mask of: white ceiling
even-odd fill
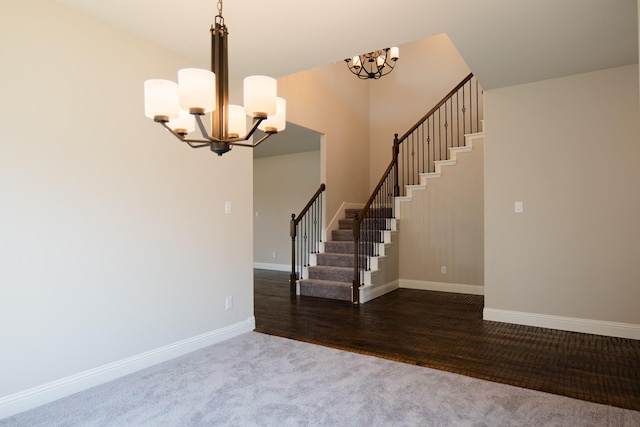
[[[258,73],[277,77],[335,62],[359,53],[413,41],[443,32],[447,33],[485,89],[489,89],[629,64],[638,63],[638,23],[637,0],[397,0],[393,2],[389,0],[224,0],[223,15],[229,30],[230,72],[235,78]],[[79,10],[207,64],[210,53],[209,27],[216,13],[217,0],[58,0]]]

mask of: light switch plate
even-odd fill
[[[521,201],[515,201],[514,208],[515,213],[523,213],[523,202]]]

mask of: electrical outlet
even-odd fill
[[[233,308],[233,297],[231,296],[227,296],[225,300],[225,309],[228,310],[232,308]]]
[[[273,251],[272,256],[272,258],[277,258],[277,252],[275,251]]]
[[[447,273],[447,267],[445,266],[441,266],[441,273],[442,275],[446,275]]]

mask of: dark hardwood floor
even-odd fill
[[[482,320],[483,296],[402,289],[397,290],[364,304],[355,306],[345,302],[309,297],[290,298],[287,273],[255,269],[255,305],[256,331],[264,333],[457,373],[478,378],[640,411],[640,341],[486,321]]]

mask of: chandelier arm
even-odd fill
[[[264,141],[269,137],[278,132],[267,132],[261,139],[256,142],[252,144],[246,143],[248,144],[232,141],[230,143],[231,145],[235,145],[247,147],[252,147],[252,148],[257,146]]]
[[[213,141],[212,137],[208,134],[207,130],[202,120],[201,115],[194,115],[199,129],[203,137],[204,138],[210,141]]]
[[[210,141],[206,140],[201,140],[189,139],[182,135],[183,134],[178,133],[170,127],[168,126],[167,122],[159,122],[162,126],[177,138],[183,142],[187,143],[193,148],[197,148],[210,145]]]
[[[205,142],[197,140],[192,140],[184,139],[184,142],[188,144],[191,148],[195,148],[210,147],[211,143],[209,142]]]
[[[265,117],[258,117],[256,118],[255,118],[251,128],[247,134],[242,138],[241,139],[246,141],[247,140],[254,134],[260,124],[261,123],[267,118]]]
[[[244,136],[235,138],[221,139],[208,135],[205,125],[200,115],[195,115],[196,121],[201,133],[206,140],[188,140],[177,133],[163,123],[163,125],[177,137],[185,142],[191,141],[208,145],[212,142],[224,143],[228,143],[232,145],[237,145],[241,146],[254,147],[263,141],[274,132],[269,132],[255,144],[245,144],[238,142],[248,140],[254,134],[258,127],[267,117],[256,117],[249,132]]]
[[[382,71],[379,75],[384,76],[388,74],[393,70],[395,66],[395,62],[391,60],[387,59],[386,58],[384,67],[381,69],[385,71],[383,73]]]
[[[268,138],[272,135],[278,132],[267,132],[263,137],[254,144],[253,143],[253,147],[255,147],[257,146]]]

